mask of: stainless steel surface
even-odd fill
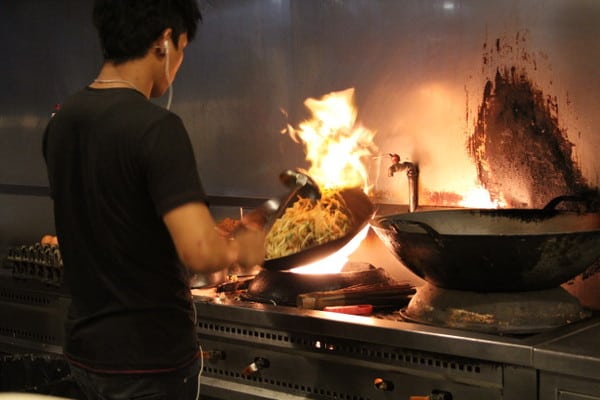
[[[550,374],[542,372],[540,376],[539,394],[537,398],[547,400],[600,400],[600,382],[575,378],[559,374]]]
[[[349,398],[384,399],[387,394],[402,398],[412,395],[426,395],[437,389],[447,390],[457,398],[520,399],[537,399],[538,374],[549,376],[556,374],[580,382],[579,389],[586,390],[600,384],[600,358],[597,352],[600,342],[597,330],[600,323],[599,317],[538,334],[513,337],[478,333],[462,330],[441,328],[395,320],[355,316],[235,301],[198,298],[196,304],[200,316],[199,335],[204,351],[218,351],[222,358],[209,360],[205,374],[214,381],[205,382],[205,393],[227,391],[228,384],[246,386],[250,392],[265,389],[300,396],[316,393],[316,399]],[[252,377],[242,377],[241,370],[257,357],[269,360],[269,367]],[[374,388],[372,381],[380,377],[393,385],[394,393],[386,393]],[[563,343],[562,352],[551,359],[543,354],[545,347],[555,342]],[[586,353],[586,363],[579,368],[570,369],[569,358],[576,359]],[[231,392],[225,398],[238,398]]]
[[[550,96],[556,96],[561,111],[560,121],[575,144],[575,156],[592,184],[597,184],[599,137],[593,127],[600,125],[599,105],[600,77],[597,70],[600,3],[592,0],[507,0],[488,2],[473,0],[369,0],[201,0],[205,17],[196,40],[186,50],[186,60],[174,86],[173,110],[181,114],[190,132],[198,160],[198,166],[209,194],[270,197],[278,190],[270,175],[289,167],[306,166],[302,147],[279,132],[289,123],[296,126],[305,116],[304,99],[355,86],[361,123],[376,131],[375,143],[382,149],[396,148],[402,158],[419,162],[422,186],[429,191],[455,191],[472,186],[477,172],[465,149],[465,132],[471,131],[486,81],[500,62],[526,64],[520,56],[525,50],[538,67],[529,69],[533,80]],[[63,102],[66,95],[89,83],[97,72],[101,56],[90,20],[91,0],[67,0],[56,3],[26,0],[1,4],[0,31],[13,40],[0,43],[4,59],[0,69],[7,85],[0,95],[0,183],[45,186],[46,180],[39,144],[43,129],[56,104]],[[370,175],[382,200],[407,204],[407,188],[385,177],[385,165],[371,164]],[[515,48],[507,60],[495,59],[483,65],[484,46],[493,47],[497,38]]]
[[[14,279],[9,275],[8,277],[0,276],[0,322],[0,352],[13,353],[36,352],[44,352],[61,354],[64,337],[64,324],[70,299],[63,289],[54,287],[43,283],[24,279]],[[6,271],[0,269],[0,273]]]
[[[223,301],[222,305],[210,302],[196,301],[198,313],[205,319],[200,324],[208,324],[212,321],[222,320],[260,328],[273,328],[285,331],[342,339],[366,341],[374,345],[405,348],[421,351],[473,358],[480,358],[488,361],[525,366],[531,366],[532,350],[530,340],[490,335],[473,332],[456,330],[398,321],[340,314],[255,303]],[[285,347],[292,347],[291,344],[282,344]]]
[[[193,290],[198,317],[198,338],[205,356],[202,391],[203,397],[218,399],[294,399],[298,398],[379,400],[417,395],[425,396],[436,391],[451,393],[455,398],[529,400],[533,399],[546,400],[558,392],[595,395],[600,384],[600,316],[533,335],[504,336],[404,322],[395,313],[365,317],[240,301],[235,294],[217,295],[213,289]],[[60,291],[34,282],[3,277],[0,281],[0,311],[4,316],[0,328],[0,351],[13,354],[42,353],[61,354],[62,330],[69,298]]]
[[[600,400],[600,367],[598,363],[600,356],[600,320],[596,318],[595,322],[583,325],[571,332],[551,338],[536,346],[534,353],[534,364],[538,370],[542,371],[540,375],[540,399],[581,400]]]
[[[568,334],[560,335],[557,336],[537,345],[534,354],[534,363],[537,369],[564,375],[571,375],[583,378],[588,378],[598,380],[600,377],[600,365],[597,363],[600,358],[600,320],[597,319],[589,323],[580,326]],[[600,389],[597,394],[600,395]]]

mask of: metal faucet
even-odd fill
[[[409,212],[414,212],[418,206],[418,183],[419,169],[417,164],[407,161],[401,162],[399,154],[389,153],[393,164],[388,169],[388,176],[392,177],[396,172],[400,172],[406,170],[409,186]]]

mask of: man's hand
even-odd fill
[[[238,263],[243,267],[251,267],[263,264],[265,256],[265,243],[266,233],[261,227],[248,223],[250,224],[243,224],[235,230],[233,237],[234,241],[238,243]]]

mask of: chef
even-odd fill
[[[189,289],[189,275],[194,272],[211,273],[232,265],[255,266],[264,260],[264,231],[249,223],[232,238],[218,229],[209,210],[186,128],[178,115],[148,100],[168,92],[183,60],[185,48],[194,38],[201,15],[195,0],[96,0],[93,9],[93,22],[98,32],[104,61],[98,73],[87,86],[72,95],[50,121],[43,137],[43,149],[54,206],[55,225],[65,270],[65,281],[71,292],[72,302],[68,314],[64,352],[76,380],[88,399],[193,399],[198,396],[199,350],[195,329],[197,317]]]

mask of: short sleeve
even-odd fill
[[[148,190],[153,200],[158,214],[163,215],[173,209],[190,202],[206,202],[206,195],[200,180],[190,139],[181,119],[173,113],[168,113],[153,124],[144,136],[141,156],[146,175]]]

